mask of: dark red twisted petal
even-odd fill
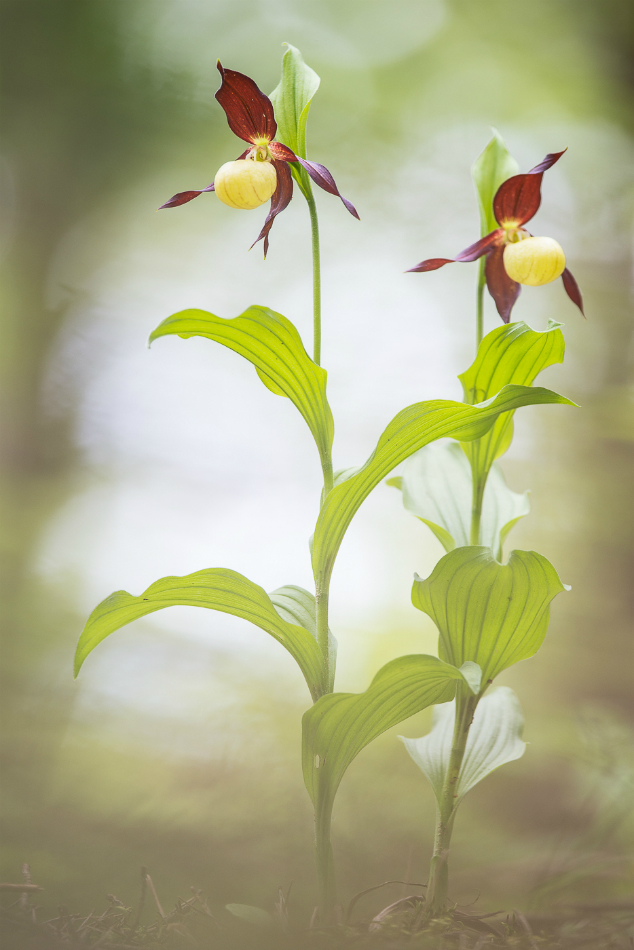
[[[530,169],[528,174],[536,174],[543,173],[555,164],[567,150],[567,148],[557,153],[550,153],[537,165]]]
[[[286,208],[292,199],[293,183],[291,172],[288,164],[284,161],[273,160],[277,175],[278,184],[275,192],[271,200],[271,206],[266,218],[265,223],[258,237],[252,247],[261,240],[264,239],[264,255],[265,259],[268,252],[269,242],[268,236],[274,222],[275,217]]]
[[[273,106],[269,98],[261,91],[253,80],[241,73],[223,68],[219,60],[217,65],[222,77],[222,84],[215,97],[226,113],[229,126],[236,135],[245,141],[255,144],[257,140],[272,141],[277,130]]]
[[[495,302],[498,312],[505,324],[509,322],[512,309],[520,293],[521,285],[510,278],[505,269],[503,261],[504,247],[500,246],[494,248],[488,256],[485,267],[485,275],[488,290]]]
[[[192,191],[188,191],[176,194],[167,202],[158,209],[176,207],[186,203],[204,192],[211,192],[215,190],[214,182],[202,190]],[[237,160],[244,159],[250,150],[251,149],[247,149],[239,156]]]
[[[481,257],[502,242],[504,234],[503,229],[496,229],[461,252],[454,259],[448,259],[438,258],[425,260],[406,272],[426,272],[438,269],[448,263],[455,262],[471,262]]]
[[[562,279],[566,292],[573,303],[575,303],[585,318],[582,295],[575,279],[571,272],[566,267],[562,274]]]
[[[355,208],[352,203],[342,196],[337,187],[333,177],[326,167],[318,163],[313,162],[297,157],[297,161],[304,167],[311,178],[318,186],[327,192],[340,198],[346,208],[353,216],[359,220],[359,216]]]
[[[209,192],[214,191],[214,182],[202,190],[197,190],[187,191],[175,194],[168,202],[160,206],[158,210],[169,208],[177,207],[190,201],[204,192]]]
[[[493,209],[496,220],[501,225],[510,225],[516,227],[523,225],[535,215],[541,204],[541,184],[544,171],[551,167],[564,154],[564,150],[560,152],[548,154],[543,161],[527,173],[514,176],[506,180],[497,191],[493,201]]]

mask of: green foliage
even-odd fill
[[[346,770],[358,753],[374,739],[390,728],[432,704],[449,702],[454,696],[457,684],[466,680],[459,669],[433,656],[421,655],[410,655],[397,658],[384,666],[375,676],[367,691],[361,694],[333,693],[322,697],[303,717],[303,770],[306,787],[316,808],[324,814],[329,814],[339,785]]]
[[[315,530],[312,553],[313,567],[316,577],[329,578],[342,539],[355,513],[373,488],[401,462],[430,442],[445,437],[453,437],[461,441],[479,439],[490,429],[499,415],[527,405],[550,403],[575,405],[565,398],[547,389],[510,385],[505,387],[492,399],[480,407],[447,400],[433,400],[415,404],[401,411],[389,424],[381,436],[374,452],[360,469],[353,471],[330,491],[322,506]]]
[[[232,319],[224,319],[205,311],[190,308],[166,318],[150,336],[150,342],[167,335],[177,335],[183,338],[202,336],[222,344],[240,354],[254,365],[260,378],[271,392],[290,398],[308,425],[317,445],[322,460],[329,460],[334,436],[334,423],[326,395],[327,372],[312,361],[306,352],[298,332],[292,323],[280,314],[262,306],[251,306],[241,315]]]
[[[565,343],[559,324],[550,321],[547,331],[535,331],[524,322],[512,323],[498,327],[485,336],[481,343],[475,360],[471,367],[458,377],[463,387],[465,402],[475,404],[488,399],[508,384],[531,386],[539,372],[551,365],[563,362]],[[513,415],[509,413],[498,418],[485,436],[476,443],[464,447],[471,464],[474,481],[485,479],[495,459],[507,451],[513,436]]]
[[[282,59],[282,76],[279,84],[269,97],[273,103],[276,121],[278,126],[276,138],[302,158],[306,159],[306,126],[311,102],[319,87],[321,79],[316,72],[305,63],[301,53],[297,48],[289,44],[284,44],[287,48]]]
[[[473,164],[472,169],[472,175],[477,191],[480,214],[482,236],[488,234],[499,226],[493,214],[493,199],[498,189],[503,182],[519,172],[519,167],[516,161],[509,153],[504,141],[497,130],[493,128],[493,137]]]
[[[386,483],[402,490],[404,506],[430,528],[447,552],[469,544],[472,507],[472,476],[469,462],[460,444],[456,442],[444,441],[431,444],[412,455],[405,464],[402,477],[390,479]],[[530,512],[528,493],[518,494],[507,488],[501,469],[494,462],[484,492],[481,522],[481,539],[483,544],[492,548],[498,560],[501,560],[502,545],[510,530],[517,521]]]
[[[93,649],[109,635],[128,623],[161,609],[177,605],[203,607],[235,615],[249,621],[262,629],[284,646],[297,662],[306,680],[313,699],[317,699],[325,690],[322,657],[313,631],[286,619],[290,612],[286,609],[278,609],[263,589],[236,572],[219,567],[180,577],[165,577],[155,582],[141,595],[136,597],[124,591],[115,592],[99,604],[91,614],[78,642],[75,658],[75,676]]]
[[[543,641],[549,622],[549,606],[552,599],[565,588],[548,559],[534,552],[513,551],[506,566],[497,562],[489,548],[474,546],[458,548],[444,556],[426,581],[416,577],[412,591],[412,601],[415,607],[428,614],[440,630],[439,656],[456,667],[469,660],[481,666],[484,687],[504,669],[535,654]]]
[[[524,754],[526,743],[521,740],[524,722],[519,702],[513,690],[507,687],[500,687],[481,699],[475,712],[458,778],[454,788],[455,802],[456,807],[466,793],[490,773],[505,763],[518,759]],[[411,757],[428,779],[440,805],[452,747],[456,702],[435,706],[432,731],[426,736],[418,739],[401,738]]]

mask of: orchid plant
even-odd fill
[[[314,325],[313,358],[308,355],[297,328],[288,319],[264,306],[252,306],[230,320],[203,310],[187,309],[166,318],[149,338],[200,336],[229,348],[252,363],[267,390],[291,400],[304,419],[315,441],[323,476],[319,513],[310,545],[314,592],[290,583],[268,594],[251,580],[227,568],[208,568],[183,577],[163,577],[138,596],[118,590],[95,608],[80,637],[75,658],[75,675],[94,648],[113,632],[150,613],[174,605],[196,606],[232,614],[251,622],[278,641],[296,659],[312,703],[303,717],[302,773],[315,813],[315,849],[321,923],[333,920],[337,896],[331,841],[331,820],[337,791],[350,762],[376,737],[427,707],[437,706],[431,734],[404,744],[430,781],[438,801],[438,826],[426,908],[427,915],[441,914],[448,908],[447,855],[457,807],[464,794],[489,771],[522,754],[521,713],[513,693],[505,688],[484,695],[501,670],[536,653],[547,631],[550,600],[564,588],[550,562],[535,552],[514,551],[503,564],[501,547],[514,523],[528,512],[527,498],[508,490],[496,460],[511,444],[513,412],[522,407],[541,404],[575,405],[566,398],[533,383],[540,370],[563,359],[564,341],[559,323],[537,332],[524,323],[507,323],[521,283],[542,283],[563,273],[567,293],[581,308],[581,297],[559,247],[528,235],[523,226],[539,207],[541,176],[563,153],[552,155],[526,175],[515,175],[516,167],[497,133],[476,163],[474,174],[481,206],[483,238],[454,260],[487,259],[478,282],[478,347],[474,364],[461,375],[465,401],[429,400],[406,407],[389,422],[370,457],[358,467],[332,470],[334,423],[327,397],[327,372],[320,365],[321,325],[319,230],[311,182],[340,199],[356,218],[356,209],[341,195],[328,169],[306,157],[306,123],[320,79],[292,45],[283,54],[281,82],[268,98],[249,77],[218,65],[223,82],[216,95],[233,132],[250,146],[237,160],[224,164],[206,189],[178,193],[162,207],[173,209],[210,190],[231,207],[250,210],[272,200],[260,237],[266,254],[273,220],[290,202],[294,180],[308,205],[312,236]],[[412,603],[433,618],[439,630],[439,656],[416,654],[398,657],[379,669],[364,693],[335,692],[336,641],[329,628],[329,587],[339,548],[351,521],[369,494],[403,461],[403,476],[390,481],[402,490],[405,506],[432,529],[447,551],[427,580],[415,579]],[[505,324],[482,338],[482,293],[485,279]],[[431,259],[413,270],[436,270],[450,259]]]

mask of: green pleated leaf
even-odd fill
[[[412,601],[415,607],[428,614],[439,629],[439,654],[443,660],[459,667],[468,660],[478,664],[482,670],[483,684],[490,682],[504,669],[535,654],[543,641],[549,622],[549,605],[553,598],[565,589],[554,568],[546,558],[534,552],[513,551],[507,564],[503,565],[496,561],[490,549],[480,546],[458,548],[443,556],[428,579],[422,580],[416,576],[412,591]]]
[[[282,74],[280,82],[270,96],[273,105],[278,128],[276,138],[302,158],[306,159],[306,125],[311,102],[320,85],[320,78],[315,71],[306,64],[299,50],[290,44],[282,44],[288,46],[282,58]]]
[[[360,469],[354,470],[330,491],[322,506],[315,530],[312,552],[313,567],[318,584],[330,574],[342,539],[355,513],[373,488],[401,462],[428,443],[446,436],[466,441],[479,438],[487,432],[500,414],[512,411],[522,406],[546,403],[574,405],[571,401],[547,389],[512,385],[505,387],[492,399],[479,407],[446,400],[433,400],[415,404],[401,411],[389,424],[381,436],[374,452]]]
[[[470,465],[461,445],[457,442],[443,441],[430,444],[417,452],[406,461],[401,478],[387,481],[402,490],[404,506],[430,528],[447,552],[470,543],[472,499],[472,477]],[[484,492],[481,522],[481,543],[491,548],[500,561],[503,541],[514,524],[530,512],[528,493],[518,494],[507,488],[501,469],[494,462]]]
[[[115,592],[97,606],[90,616],[78,642],[75,659],[75,676],[94,648],[108,636],[128,623],[161,609],[172,606],[191,606],[208,608],[237,616],[249,621],[264,630],[285,647],[298,663],[315,700],[324,692],[322,658],[314,633],[295,621],[289,622],[282,614],[286,608],[277,608],[263,589],[236,572],[221,567],[197,572],[181,577],[165,577],[155,582],[138,598],[125,591]]]
[[[493,213],[493,197],[502,183],[519,172],[519,166],[515,160],[510,154],[502,138],[496,129],[492,129],[493,137],[476,160],[472,167],[472,175],[478,195],[481,223],[481,232],[483,236],[494,230],[499,226]]]
[[[522,741],[524,722],[520,704],[513,690],[507,687],[500,687],[481,699],[476,709],[467,742],[463,761],[455,789],[456,807],[466,793],[490,773],[504,764],[519,759],[524,753],[527,744]],[[451,752],[455,714],[455,701],[435,707],[432,730],[427,736],[417,739],[401,738],[410,755],[430,782],[437,799],[440,803]]]
[[[322,459],[329,459],[334,435],[334,423],[326,395],[327,372],[310,359],[305,350],[298,332],[291,322],[281,315],[265,307],[253,306],[236,318],[224,319],[206,311],[195,309],[184,310],[167,318],[150,336],[150,343],[162,336],[177,335],[183,338],[202,336],[222,344],[240,354],[254,365],[262,381],[273,393],[288,397],[303,416],[313,435]]]
[[[361,694],[335,693],[324,696],[303,715],[303,770],[306,787],[314,804],[326,814],[331,810],[338,786],[347,768],[359,752],[374,739],[390,728],[432,704],[450,701],[454,696],[457,683],[466,682],[461,671],[435,657],[424,655],[411,655],[398,658],[385,665],[376,675],[367,691]]]
[[[287,585],[272,592],[269,596],[279,615],[290,624],[296,624],[310,632],[318,643],[318,636],[316,622],[316,604],[314,594],[300,587],[293,585]],[[337,643],[329,628],[328,634],[329,646],[329,677],[328,692],[333,690],[336,665]]]
[[[564,362],[565,341],[559,324],[550,321],[547,331],[535,331],[522,321],[498,327],[485,336],[480,345],[476,359],[470,368],[458,377],[463,387],[465,402],[472,404],[479,403],[489,398],[509,384],[531,386],[539,372],[551,365]],[[513,435],[513,416],[511,412],[496,421],[484,438],[464,448],[470,461],[475,479],[485,478],[494,461],[509,448]]]

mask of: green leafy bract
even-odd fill
[[[443,660],[460,667],[467,659],[481,666],[484,687],[504,669],[535,654],[543,641],[548,626],[550,601],[565,588],[554,568],[546,558],[534,552],[513,551],[506,566],[497,562],[489,548],[473,546],[458,548],[443,556],[428,579],[423,580],[416,576],[412,591],[412,601],[415,607],[428,614],[439,629],[439,654]]]
[[[161,609],[172,606],[191,606],[208,608],[235,615],[251,622],[262,629],[284,646],[297,662],[306,680],[313,699],[319,698],[325,690],[323,680],[323,663],[320,650],[313,631],[284,618],[263,589],[236,572],[221,567],[197,572],[181,577],[165,577],[155,582],[141,595],[136,597],[125,591],[115,592],[99,604],[91,614],[78,642],[75,659],[75,676],[93,649],[109,635],[128,623]]]
[[[334,436],[334,423],[326,395],[327,372],[309,359],[298,332],[291,322],[280,314],[262,306],[251,306],[241,315],[232,319],[224,319],[206,311],[195,309],[184,310],[166,318],[150,336],[150,342],[162,336],[177,335],[183,338],[202,336],[222,344],[240,354],[254,365],[262,381],[272,393],[288,397],[298,409],[308,425],[317,445],[322,460],[329,460]]]
[[[276,88],[270,95],[278,128],[276,138],[291,149],[297,155],[306,160],[306,125],[311,102],[319,87],[321,79],[316,72],[305,63],[301,53],[297,48],[289,44],[284,44],[287,48],[282,59],[282,74],[280,82]]]
[[[502,182],[519,173],[519,166],[506,147],[504,141],[496,129],[492,129],[494,135],[472,166],[472,176],[477,189],[480,213],[482,237],[499,227],[493,212],[493,199]]]
[[[544,331],[535,331],[524,322],[512,323],[498,327],[485,336],[481,343],[475,360],[471,367],[458,377],[463,387],[465,402],[475,404],[487,399],[509,384],[531,386],[539,372],[551,365],[563,362],[565,343],[559,324],[549,321],[548,329]],[[507,450],[513,438],[513,415],[509,413],[498,418],[485,437],[465,447],[465,452],[470,461],[474,480],[479,481],[486,478],[493,462]]]
[[[322,816],[330,813],[337,789],[346,770],[358,753],[374,739],[390,728],[432,704],[451,701],[455,693],[456,685],[466,681],[461,671],[433,656],[421,655],[411,655],[398,658],[385,665],[375,676],[367,691],[361,694],[335,693],[324,696],[303,715],[303,770],[306,787],[316,808],[322,809]]]
[[[493,771],[502,765],[518,759],[524,754],[526,743],[522,741],[524,721],[519,703],[513,690],[507,687],[500,687],[481,699],[476,709],[468,737],[464,756],[455,790],[455,803],[456,807],[467,792]],[[428,779],[440,804],[451,752],[456,706],[455,701],[435,707],[432,730],[427,736],[417,739],[401,738],[410,755]]]
[[[298,49],[289,44],[283,44],[288,47],[282,58],[282,76],[279,84],[270,96],[278,126],[277,139],[290,148],[297,156],[307,159],[306,140],[306,125],[312,100],[320,85],[320,77],[304,61],[302,55]],[[293,176],[306,198],[310,201],[312,194],[312,186],[306,170],[297,162],[291,162],[289,167]]]
[[[373,488],[401,462],[428,443],[444,437],[453,437],[461,441],[480,438],[487,432],[500,414],[512,411],[522,406],[545,403],[574,404],[564,397],[543,388],[510,385],[505,387],[492,399],[480,406],[474,406],[447,400],[433,400],[415,404],[401,411],[389,424],[381,436],[374,452],[360,469],[354,470],[329,492],[323,503],[315,530],[312,552],[313,567],[318,585],[330,575],[342,539],[355,513]]]
[[[404,506],[430,528],[448,553],[456,547],[469,545],[472,507],[472,477],[469,462],[460,444],[451,440],[431,444],[418,451],[406,461],[402,477],[389,479],[387,483],[402,490]],[[481,521],[481,543],[492,548],[497,558],[501,560],[502,543],[517,520],[530,512],[528,493],[518,494],[507,488],[501,469],[494,462],[484,492]]]
[[[310,632],[318,642],[318,636],[316,622],[316,604],[314,594],[300,587],[293,585],[286,585],[270,593],[270,598],[277,611],[282,618],[291,624],[296,624]],[[337,648],[337,642],[329,628],[328,632],[329,654],[329,679],[327,692],[331,692],[334,686]]]

